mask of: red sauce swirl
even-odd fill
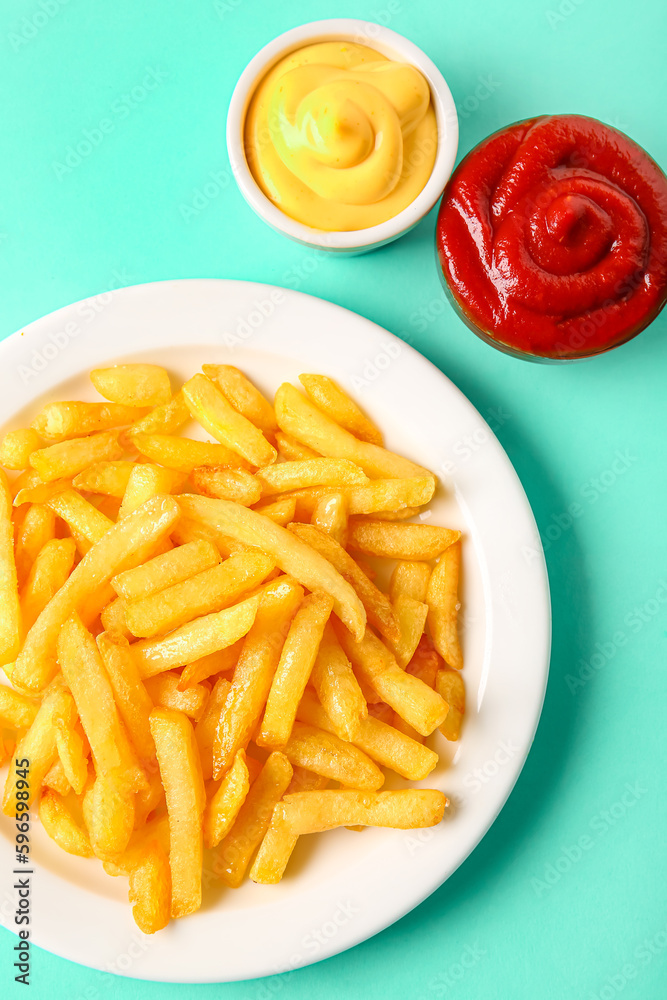
[[[591,118],[568,115],[540,117],[515,124],[487,138],[462,161],[445,190],[437,222],[437,249],[447,285],[466,321],[478,332],[509,350],[546,358],[581,357],[607,350],[637,334],[654,319],[667,300],[667,178],[646,152],[622,133]]]

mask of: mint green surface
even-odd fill
[[[665,564],[665,384],[667,312],[631,344],[590,362],[561,366],[532,365],[506,357],[481,343],[459,321],[443,298],[433,258],[434,215],[393,246],[355,260],[316,256],[268,230],[248,209],[230,178],[224,139],[226,109],[235,81],[250,57],[273,36],[307,19],[350,15],[384,22],[425,49],[447,78],[461,113],[461,153],[506,123],[540,113],[580,112],[621,127],[667,167],[665,118],[667,9],[663,1],[566,0],[446,3],[441,0],[274,3],[269,0],[113,0],[4,0],[0,14],[0,338],[59,306],[119,285],[181,277],[234,277],[288,285],[350,307],[406,339],[440,367],[489,420],[521,476],[546,543],[553,602],[554,646],[546,704],[532,752],[508,804],[483,842],[448,882],[413,913],[373,940],[319,965],[269,980],[216,986],[166,986],[113,978],[35,951],[30,992],[12,982],[12,935],[0,931],[0,996],[101,1000],[135,997],[310,998],[499,998],[503,1000],[660,1000],[667,995],[665,735],[667,568]],[[113,125],[91,155],[65,173],[54,165],[105,117]],[[193,213],[187,210],[214,173],[221,188]],[[149,74],[153,89],[129,106],[123,98]]]

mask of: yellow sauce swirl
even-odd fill
[[[418,196],[431,175],[437,148],[437,126],[428,83],[414,66],[389,60],[375,49],[349,42],[323,42],[306,46],[284,58],[260,81],[252,97],[245,121],[245,152],[251,172],[265,195],[288,216],[313,228],[330,231],[350,231],[374,226],[394,217]]]

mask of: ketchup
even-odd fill
[[[445,190],[437,221],[437,249],[446,285],[466,322],[481,336],[510,353],[548,359],[583,357],[603,352],[635,336],[655,318],[667,300],[667,178],[647,153],[625,135],[594,119],[571,115],[539,117],[514,124],[483,141],[462,161]]]

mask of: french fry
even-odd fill
[[[392,572],[389,595],[393,605],[399,596],[407,596],[421,603],[425,603],[428,585],[431,574],[431,567],[427,562],[413,561],[399,561]]]
[[[67,853],[83,857],[93,857],[93,853],[88,836],[77,824],[62,797],[48,788],[41,796],[38,812],[40,821],[49,836]]]
[[[147,463],[141,463],[135,465],[130,475],[119,513],[119,519],[123,518],[157,495],[174,493],[179,491],[185,483],[186,475],[174,470]]]
[[[22,792],[21,798],[29,806],[37,795],[47,773],[57,758],[56,733],[53,721],[55,714],[67,714],[72,725],[75,721],[76,710],[71,696],[62,683],[56,681],[46,693],[31,726],[19,740],[9,767],[3,798],[3,812],[7,815],[16,814],[17,792]],[[23,798],[24,791],[28,793],[27,798]]]
[[[19,588],[23,587],[31,569],[39,553],[46,543],[55,537],[56,520],[54,512],[46,505],[38,503],[33,503],[27,508],[17,533],[15,547],[16,574]]]
[[[114,522],[81,496],[76,490],[72,489],[58,494],[48,501],[48,507],[56,514],[63,519],[77,539],[81,539],[84,544],[84,554],[96,543],[114,526]],[[78,542],[77,547],[82,543]]]
[[[131,461],[99,462],[80,472],[73,481],[73,486],[79,491],[106,495],[122,499],[124,495],[131,473],[135,466]]]
[[[132,651],[142,679],[173,669],[231,645],[250,630],[256,615],[259,597],[252,597],[227,609],[195,619],[163,638],[141,640],[132,644]]]
[[[110,773],[98,770],[96,778],[83,797],[83,814],[92,850],[97,858],[103,861],[112,859],[126,849],[133,831],[134,823],[134,793],[126,784],[124,780],[119,780],[117,772]]]
[[[287,496],[273,501],[260,503],[254,508],[257,512],[269,518],[278,524],[284,527],[294,520],[296,509],[296,500]]]
[[[357,747],[340,739],[336,734],[299,722],[295,722],[289,739],[283,748],[283,752],[293,766],[300,766],[350,787],[376,790],[384,783],[384,776],[375,763]]]
[[[158,810],[162,813],[166,811],[166,802],[163,785],[160,778],[156,758],[150,762],[147,772],[148,787],[135,795],[135,810],[134,827],[135,831],[142,828]]]
[[[53,496],[72,488],[72,479],[61,479],[48,483],[36,482],[20,489],[16,489],[16,485],[22,477],[21,477],[13,484],[14,494],[14,507],[19,507],[25,504],[46,504]]]
[[[34,469],[31,467],[20,473],[10,485],[10,491],[14,502],[14,506],[18,506],[15,501],[18,494],[24,490],[29,490],[41,483],[41,479]]]
[[[184,384],[182,391],[191,414],[218,442],[236,452],[253,466],[261,467],[276,461],[277,452],[265,437],[261,430],[232,406],[228,400],[204,374],[198,374]]]
[[[324,709],[331,719],[336,733],[346,740],[353,741],[359,732],[362,719],[366,718],[368,711],[367,705],[348,659],[342,649],[330,624],[327,624],[312,671],[311,680]]]
[[[152,700],[141,679],[129,643],[120,637],[105,632],[97,636],[96,642],[113,694],[116,706],[138,756],[142,762],[154,761],[155,756],[155,745],[150,731],[149,718],[154,706]]]
[[[110,579],[124,569],[131,568],[145,560],[147,547],[158,544],[171,530],[179,515],[179,508],[171,497],[158,497],[109,530],[98,543],[91,548],[41,614],[28,633],[15,665],[14,681],[24,689],[41,690],[56,672],[56,646],[60,630],[74,610],[84,607],[92,592],[104,589]]]
[[[441,696],[449,704],[449,712],[443,724],[438,728],[448,741],[455,741],[459,740],[462,721],[465,710],[465,687],[463,678],[460,672],[455,669],[440,669],[436,677],[436,689]]]
[[[334,598],[334,610],[355,636],[362,634],[366,616],[363,604],[350,584],[346,582],[327,560],[291,533],[265,516],[241,506],[224,500],[215,500],[189,495],[179,497],[179,504],[186,517],[196,517],[205,524],[246,544],[257,548],[273,558],[280,569],[292,576],[310,590],[324,590]]]
[[[125,610],[125,621],[133,635],[148,638],[169,632],[203,615],[229,607],[261,583],[276,565],[271,558],[260,552],[253,551],[232,556],[224,562],[157,593],[128,603]]]
[[[380,446],[384,445],[381,431],[361,410],[346,392],[333,380],[327,376],[310,374],[303,374],[298,377],[312,402],[333,420],[356,437],[362,440]]]
[[[229,887],[237,887],[241,884],[251,858],[269,826],[273,810],[288,786],[292,776],[292,767],[284,755],[276,750],[268,758],[259,776],[253,783],[231,829],[216,850],[215,870]]]
[[[298,461],[284,462],[261,469],[257,472],[257,479],[262,483],[264,497],[290,491],[316,486],[328,486],[338,489],[343,486],[369,482],[368,478],[358,466],[345,459],[314,458]]]
[[[147,415],[136,421],[129,427],[125,435],[121,433],[121,442],[126,435],[128,441],[132,441],[133,435],[141,433],[151,435],[155,434],[174,435],[189,421],[190,415],[183,396],[180,390],[167,402],[151,410]]]
[[[400,638],[395,642],[388,638],[388,642],[399,666],[403,669],[408,665],[416,650],[425,627],[429,606],[406,595],[398,595],[393,605],[394,614],[400,630]]]
[[[170,840],[168,815],[164,814],[150,820],[141,828],[135,829],[125,850],[112,859],[104,859],[103,864],[105,872],[112,876],[128,876],[142,863],[151,844],[157,841],[168,856]],[[158,776],[161,788],[161,781]]]
[[[173,709],[182,712],[196,722],[202,715],[209,693],[209,689],[199,684],[194,684],[183,690],[179,690],[179,675],[171,671],[167,671],[145,680],[145,688],[153,702],[154,706]]]
[[[435,481],[431,475],[399,479],[377,479],[361,484],[349,484],[338,487],[347,500],[348,512],[349,516],[372,515],[377,520],[401,520],[419,513],[422,505],[429,502],[435,489]],[[317,505],[327,500],[333,495],[334,487],[320,486],[310,486],[286,494],[297,501],[297,511],[302,519],[311,518]]]
[[[205,496],[224,499],[239,503],[245,506],[251,506],[259,501],[262,494],[262,487],[260,481],[253,475],[241,469],[233,469],[204,467],[193,469],[190,479],[196,491]]]
[[[129,878],[129,898],[135,922],[143,934],[153,934],[167,926],[171,913],[171,873],[168,855],[158,841],[154,841],[147,849],[140,862],[131,870]]]
[[[56,731],[56,743],[59,759],[62,765],[64,773],[69,783],[76,794],[82,794],[88,775],[88,761],[84,739],[76,727],[72,728],[68,723],[68,720],[61,715],[57,715],[53,718]]]
[[[347,538],[348,506],[346,496],[342,493],[334,493],[317,501],[312,514],[312,524],[319,529],[330,535],[340,546],[345,547]]]
[[[42,445],[41,439],[35,430],[30,427],[7,432],[0,443],[0,465],[12,470],[23,470],[29,467],[29,458],[33,451],[40,449]]]
[[[464,664],[457,631],[457,615],[459,606],[457,593],[460,563],[460,543],[456,543],[444,551],[431,575],[426,598],[429,610],[428,615],[428,622],[433,642],[438,652],[449,666],[457,670],[461,669]]]
[[[57,443],[73,438],[81,438],[90,434],[102,432],[130,424],[145,415],[145,409],[134,407],[104,403],[91,403],[76,401],[56,402],[47,404],[32,422],[33,430],[49,444]]]
[[[91,381],[98,392],[111,402],[127,406],[155,407],[167,404],[171,398],[171,388],[168,373],[158,365],[134,363],[93,370],[90,375]]]
[[[448,706],[438,694],[420,680],[399,667],[393,655],[373,633],[368,630],[361,642],[355,642],[345,628],[336,628],[337,636],[355,671],[406,721],[425,737],[431,734],[446,718]]]
[[[141,454],[160,465],[188,474],[198,467],[220,467],[227,466],[234,468],[249,469],[249,465],[242,457],[223,445],[160,434],[149,434],[136,432],[132,437],[132,441]]]
[[[65,772],[64,767],[60,759],[56,759],[44,778],[43,783],[43,787],[51,789],[59,794],[60,796],[65,797],[73,790]]]
[[[29,729],[33,723],[39,709],[38,702],[4,685],[0,685],[0,727],[5,726],[12,729]]]
[[[289,739],[296,716],[297,707],[310,677],[325,627],[333,609],[333,599],[327,594],[317,592],[306,596],[291,623],[270,688],[260,732],[256,738],[258,745],[270,747],[283,747]]]
[[[244,639],[242,638],[230,646],[195,660],[184,667],[180,676],[179,689],[184,690],[192,684],[198,683],[216,674],[231,672],[236,666],[243,647]]]
[[[295,535],[329,561],[347,583],[351,585],[364,606],[369,623],[380,631],[382,635],[393,642],[399,642],[401,635],[400,628],[389,600],[368,578],[349,554],[334,538],[312,525],[293,524],[289,528]]]
[[[203,861],[203,840],[202,819],[206,801],[200,761],[192,723],[184,714],[170,709],[156,708],[151,714],[150,721],[151,731],[155,742],[160,772],[165,791],[169,821],[170,843],[169,857],[172,885],[171,916],[180,917],[196,911],[201,905],[201,885]]]
[[[417,677],[430,687],[435,689],[436,676],[439,669],[443,666],[443,662],[434,648],[430,639],[425,633],[421,638],[413,656],[406,668],[407,672]]]
[[[121,639],[128,641],[134,638],[127,627],[125,621],[125,601],[119,598],[113,600],[104,607],[100,616],[103,629],[107,632],[114,642],[118,642]]]
[[[207,848],[215,848],[230,830],[247,796],[250,786],[250,779],[244,750],[240,749],[235,756],[233,763],[208,803],[204,815],[203,825],[204,833],[204,843]]]
[[[228,695],[231,685],[230,681],[225,678],[218,678],[208,698],[203,713],[195,727],[195,737],[199,748],[203,778],[207,781],[211,778],[213,771],[213,749],[216,733],[222,710]]]
[[[261,717],[290,624],[303,598],[303,588],[287,576],[269,584],[261,596],[254,623],[247,636],[233,676],[232,685],[221,714],[213,749],[214,770],[213,774],[216,779],[224,775],[239,749],[245,749]]]
[[[117,497],[113,497],[109,495],[99,495],[94,498],[94,503],[98,510],[116,524],[120,511],[121,503],[121,499]]]
[[[329,457],[348,459],[361,467],[370,478],[403,478],[430,475],[427,470],[377,445],[359,440],[320,410],[289,383],[284,383],[277,391],[274,403],[277,421],[281,429],[320,454]]]
[[[14,537],[12,519],[12,503],[8,480],[5,473],[0,470],[0,666],[14,661],[19,651],[22,634],[21,612],[19,600],[17,571],[14,550]]]
[[[262,394],[237,367],[226,365],[203,365],[202,369],[205,375],[214,383],[236,410],[259,428],[270,440],[278,429],[273,408],[269,402]]]
[[[348,538],[350,547],[369,555],[406,560],[428,560],[436,557],[461,537],[459,531],[423,524],[397,524],[356,518],[350,520],[349,534]]]
[[[30,456],[30,464],[38,473],[45,484],[64,479],[70,479],[91,465],[103,461],[112,461],[122,458],[122,451],[117,439],[117,432],[108,431],[86,437],[74,438],[32,452]]]
[[[89,741],[97,775],[104,775],[110,783],[135,791],[146,786],[146,778],[121,722],[109,679],[95,641],[74,612],[69,620],[63,625],[58,640],[58,661],[75,702],[83,728]]]
[[[218,564],[221,557],[216,547],[210,542],[201,540],[183,545],[157,556],[138,567],[115,576],[111,582],[118,595],[128,601],[136,601],[162,591],[194,576]]]
[[[291,435],[279,430],[275,433],[275,439],[280,454],[285,460],[290,461],[302,460],[311,458],[318,457],[318,453],[300,442]]]

